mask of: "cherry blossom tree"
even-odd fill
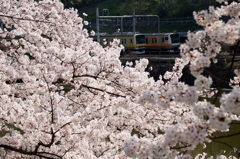
[[[146,70],[148,63],[148,59],[142,59],[134,63],[129,62],[123,67],[119,59],[122,47],[117,39],[113,40],[109,46],[103,47],[98,43],[89,38],[89,33],[84,27],[88,22],[78,16],[77,10],[71,9],[64,9],[63,4],[56,0],[0,0],[0,18],[7,28],[0,30],[0,83],[0,117],[1,121],[0,128],[0,157],[5,158],[87,158],[153,158],[192,158],[186,152],[193,150],[200,144],[217,140],[213,133],[218,131],[222,132],[229,131],[229,124],[233,122],[239,122],[240,118],[239,70],[235,69],[236,77],[229,82],[233,88],[232,93],[221,95],[221,106],[217,107],[206,100],[199,101],[199,97],[215,95],[211,87],[212,81],[211,77],[206,77],[203,72],[213,62],[217,62],[216,58],[221,52],[221,43],[238,44],[239,36],[239,2],[224,3],[221,8],[210,7],[208,11],[194,13],[195,18],[199,25],[205,26],[205,30],[194,33],[189,33],[187,43],[181,46],[181,58],[177,58],[171,72],[167,72],[156,81],[151,78]],[[179,81],[182,75],[182,70],[187,64],[196,79],[193,87]],[[225,22],[221,21],[221,16],[228,16],[229,20]],[[196,158],[204,158],[206,153],[196,155]],[[239,150],[234,150],[239,154]]]
[[[212,77],[204,75],[204,70],[209,67],[213,63],[217,63],[217,58],[221,53],[221,49],[223,45],[235,46],[235,49],[232,58],[234,60],[239,43],[239,13],[240,3],[234,1],[229,4],[227,0],[217,1],[224,4],[217,8],[211,7],[207,10],[193,13],[195,19],[198,24],[204,27],[204,30],[193,33],[189,31],[187,43],[180,46],[180,50],[181,58],[176,60],[175,64],[171,72],[166,72],[163,78],[168,82],[157,81],[158,85],[150,88],[142,93],[139,99],[140,103],[146,107],[154,106],[157,107],[162,107],[161,110],[165,109],[166,115],[160,120],[164,123],[158,126],[163,133],[160,135],[153,134],[150,138],[145,135],[141,138],[134,136],[126,142],[124,149],[126,154],[132,157],[143,158],[149,156],[152,158],[193,158],[187,152],[195,149],[197,145],[214,142],[218,142],[222,144],[218,139],[223,137],[240,135],[240,131],[225,136],[223,133],[229,131],[231,123],[239,124],[240,115],[239,92],[239,69],[235,69],[236,78],[230,80],[230,84],[233,88],[231,92],[227,94],[223,94],[220,99],[220,106],[216,106],[216,99],[213,103],[206,100],[199,101],[199,97],[210,97],[215,95],[215,98],[219,97],[219,89],[216,93],[211,87],[212,83]],[[189,86],[184,83],[179,82],[182,70],[188,64],[191,74],[195,77],[194,86]],[[240,158],[240,150],[232,146],[224,143],[236,153],[236,156],[227,156],[230,158]],[[195,156],[195,158],[204,158],[208,155],[205,153]],[[222,136],[214,136],[214,132],[222,132]],[[228,158],[220,154],[217,158]],[[233,70],[232,63],[229,70]],[[153,119],[158,118],[154,115]]]
[[[98,43],[87,37],[88,33],[84,26],[87,22],[80,18],[76,10],[72,9],[64,9],[63,4],[56,0],[46,0],[37,2],[32,0],[1,0],[0,12],[1,21],[5,24],[6,28],[1,31],[1,49],[0,53],[1,59],[1,75],[0,108],[1,128],[0,153],[2,158],[24,158],[28,157],[55,158],[96,158],[101,156],[107,158],[114,156],[126,158],[126,156],[122,150],[124,145],[124,141],[131,135],[132,126],[140,119],[140,110],[134,108],[140,105],[136,102],[135,96],[140,96],[140,90],[144,90],[155,81],[144,71],[149,61],[143,59],[137,63],[134,68],[130,62],[127,67],[123,67],[119,59],[120,52],[122,48],[119,44],[119,40],[114,40],[110,45],[104,48]]]

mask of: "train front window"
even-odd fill
[[[171,35],[170,36],[173,44],[174,43],[179,43],[180,39],[178,34],[173,34]]]
[[[187,39],[187,36],[184,36],[180,37],[180,43],[185,43]]]
[[[136,35],[136,44],[139,44],[146,43],[146,40],[144,35]]]

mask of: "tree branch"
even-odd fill
[[[4,15],[0,14],[0,17],[5,17],[13,19],[22,20],[29,21],[42,22],[47,23],[47,21],[43,21],[34,19],[26,19],[12,16]]]
[[[17,152],[21,154],[32,156],[36,156],[41,157],[47,159],[61,159],[62,157],[58,155],[46,152],[40,152],[30,151],[24,150],[20,148],[15,148],[11,146],[5,145],[0,145],[0,147],[11,151]]]
[[[226,81],[227,78],[231,72],[233,65],[237,50],[240,43],[240,40],[238,40],[236,45],[235,46],[234,52],[232,57],[231,64],[227,73],[223,79],[223,81]],[[213,104],[215,104],[216,103],[219,96],[221,92],[222,87],[224,83],[225,82],[221,82],[221,83],[218,88],[218,91],[215,97]]]
[[[108,93],[109,94],[114,96],[126,98],[125,97],[124,95],[117,94],[110,92],[97,88],[85,85],[81,85],[81,86],[86,88],[95,90]]]

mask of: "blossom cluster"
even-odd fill
[[[221,3],[225,2],[222,6],[217,8],[211,7],[207,10],[193,13],[195,19],[198,24],[204,27],[204,30],[193,32],[188,32],[188,38],[185,44],[180,45],[180,52],[181,58],[176,60],[172,72],[166,72],[162,79],[161,76],[154,86],[143,92],[139,102],[146,107],[150,107],[151,105],[155,105],[154,110],[165,110],[167,115],[166,120],[161,120],[162,125],[157,125],[162,132],[154,137],[149,137],[147,150],[141,151],[139,143],[146,140],[144,137],[137,139],[136,138],[130,139],[125,147],[125,153],[134,158],[140,158],[148,152],[148,156],[152,158],[193,158],[189,155],[185,155],[180,152],[187,152],[195,149],[197,145],[203,144],[206,142],[212,142],[214,132],[224,132],[229,131],[231,121],[239,121],[239,100],[239,77],[240,79],[239,69],[235,70],[236,77],[230,81],[229,85],[235,88],[229,93],[224,93],[220,99],[220,106],[216,107],[215,103],[213,104],[206,100],[202,101],[198,99],[208,96],[213,96],[216,92],[211,88],[213,82],[211,77],[204,72],[206,68],[210,67],[212,63],[218,63],[217,59],[221,52],[223,45],[235,45],[240,38],[239,19],[239,2],[226,3],[228,1],[217,1]],[[179,81],[182,75],[182,68],[189,66],[191,74],[195,77],[194,86],[187,85]],[[160,138],[157,154],[166,154],[160,157],[155,157],[156,152],[154,151],[155,141]],[[194,158],[206,158],[207,154],[199,154]],[[216,158],[227,158],[227,156],[220,155]],[[228,156],[230,158],[237,158],[233,156]],[[227,21],[223,18],[228,17]],[[152,117],[152,120],[157,119]],[[167,151],[162,147],[167,148]]]
[[[122,48],[119,44],[119,40],[115,39],[107,47],[103,47],[88,36],[88,32],[84,27],[86,20],[79,17],[77,11],[73,9],[64,9],[63,4],[56,0],[43,0],[39,1],[29,0],[9,0],[0,2],[0,17],[6,28],[0,31],[1,40],[0,61],[0,81],[1,85],[0,96],[0,116],[1,120],[0,129],[4,134],[0,140],[0,157],[15,158],[37,157],[48,158],[113,158],[128,158],[123,150],[125,141],[129,138],[134,127],[140,130],[152,127],[149,119],[141,119],[146,114],[143,108],[136,102],[141,90],[145,90],[149,86],[153,85],[154,81],[145,70],[148,62],[145,58],[138,62],[134,67],[130,64],[123,67],[119,59]]]

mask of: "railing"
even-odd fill
[[[187,17],[183,18],[168,18],[160,19],[160,25],[163,25],[161,26],[165,25],[169,25],[182,24],[190,24],[190,23],[192,24],[196,23],[193,17]]]
[[[136,27],[159,27],[163,26],[180,25],[196,25],[196,23],[193,17],[174,18],[160,18],[152,17],[148,16],[150,17],[136,17],[135,19],[135,23]],[[99,22],[99,26],[104,27],[118,27],[118,28],[122,27],[125,29],[132,27],[133,23],[132,18],[128,17],[124,17],[123,19],[119,18],[115,18],[115,19],[108,18],[100,19]],[[96,25],[93,21],[91,26],[95,26]]]

